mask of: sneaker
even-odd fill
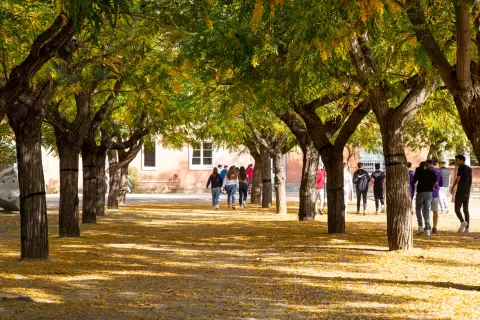
[[[468,226],[465,230],[465,233],[470,233],[470,230]]]
[[[234,210],[236,209],[236,208],[234,204],[232,206],[233,211]]]
[[[382,205],[382,207],[381,212],[384,213],[385,213],[386,209],[385,205]]]
[[[363,215],[366,216],[366,211],[363,211]]]
[[[420,235],[420,234],[424,233],[424,228],[421,226],[419,226],[417,231],[416,235]]]
[[[246,203],[244,203],[243,206],[245,208],[247,208]]]
[[[459,229],[458,230],[459,233],[461,233],[465,231],[468,225],[468,223],[464,221],[465,222],[462,222]]]
[[[428,237],[430,237],[430,230],[425,230],[425,235]]]
[[[438,232],[437,228],[435,226],[432,230],[432,234],[437,234]]]
[[[216,210],[220,209],[219,208],[219,205],[218,204],[215,206]]]
[[[355,213],[359,215],[360,213],[360,211],[358,211]]]
[[[376,215],[380,214],[379,213],[378,209],[376,212]]]

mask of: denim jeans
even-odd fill
[[[236,185],[229,185],[225,187],[225,189],[227,193],[227,202],[229,206],[231,204],[229,203],[235,204],[235,199],[236,189],[237,189]]]
[[[423,226],[423,219],[425,220],[425,230],[429,230],[431,229],[430,222],[430,207],[432,199],[432,192],[419,192],[416,196],[416,212],[418,224],[419,228]],[[422,208],[423,210],[423,218],[422,216]]]
[[[211,188],[212,198],[212,202],[213,206],[215,206],[219,204],[219,200],[221,192],[221,187],[217,187],[215,188]]]

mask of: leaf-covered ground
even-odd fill
[[[252,207],[235,211],[214,211],[207,205],[182,204],[178,205],[148,205],[128,206],[98,219],[97,225],[81,225],[82,237],[73,239],[58,238],[58,217],[53,212],[49,216],[51,258],[47,261],[19,261],[19,218],[0,214],[0,318],[7,319],[316,319],[480,319],[480,234],[473,232],[468,236],[455,234],[458,224],[455,215],[441,216],[441,233],[428,239],[423,236],[415,236],[415,250],[408,252],[386,252],[385,215],[358,216],[350,213],[347,218],[348,234],[329,236],[326,232],[326,216],[318,217],[316,222],[296,222],[295,203],[291,205],[289,216],[281,217],[266,210]],[[477,219],[473,224],[480,225]]]

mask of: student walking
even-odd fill
[[[344,163],[344,202],[345,206],[344,215],[345,217],[348,211],[349,196],[353,189],[352,176],[350,172],[349,171],[347,163]]]
[[[413,179],[413,184],[417,183],[416,210],[417,220],[418,224],[418,228],[417,235],[424,233],[426,236],[430,236],[431,229],[430,220],[430,207],[432,199],[433,188],[437,181],[437,177],[434,171],[429,168],[426,162],[421,162],[419,167],[416,170]],[[422,210],[423,208],[423,217],[425,221],[425,228],[423,227]]]
[[[316,183],[316,205],[315,203],[316,212],[322,215],[323,215],[324,204],[325,196],[325,189],[327,174],[322,164],[319,164],[319,168],[317,172]]]
[[[431,170],[433,170],[436,175],[437,179],[437,184],[434,185],[432,195],[432,199],[431,208],[433,212],[433,226],[432,233],[434,234],[438,233],[437,226],[438,226],[440,202],[440,188],[443,187],[443,177],[441,171],[436,168],[437,162],[436,160],[427,160],[427,164]]]
[[[379,212],[379,208],[381,202],[381,209],[383,214],[385,211],[384,192],[384,188],[385,180],[386,176],[384,172],[381,171],[379,162],[378,164],[375,164],[375,169],[376,169],[374,173],[372,173],[371,181],[373,184],[375,202],[376,210],[376,214],[380,213]]]
[[[242,165],[239,170],[238,176],[239,184],[239,200],[240,208],[246,208],[246,202],[249,185],[249,181],[248,176],[244,167]]]
[[[213,207],[218,210],[219,208],[219,201],[221,190],[223,184],[223,180],[218,172],[218,168],[214,168],[213,171],[208,180],[206,188],[208,189],[211,183],[212,203]]]
[[[441,213],[449,214],[449,207],[447,199],[447,196],[450,185],[450,181],[451,175],[450,171],[446,166],[446,165],[445,161],[440,161],[440,171],[442,175],[443,182],[443,186],[439,189],[439,194],[440,209]]]
[[[226,165],[225,165],[223,170],[219,169],[221,168],[218,169],[222,171],[220,171],[220,176],[222,177],[222,181],[223,179],[224,181],[228,171],[228,166]]]
[[[357,214],[360,214],[360,203],[362,197],[363,199],[363,215],[366,215],[367,201],[368,186],[370,179],[370,177],[367,171],[363,169],[363,163],[359,162],[358,165],[358,170],[354,173],[353,182],[356,188],[357,202]]]
[[[413,200],[415,196],[415,185],[413,182],[413,178],[415,173],[416,172],[412,170],[412,164],[411,162],[407,162],[407,167],[409,171],[410,190],[411,206],[411,215],[414,215],[415,213],[415,208]]]
[[[251,188],[253,183],[253,179],[254,171],[253,164],[249,164],[246,170],[246,172],[249,182],[249,186],[248,190],[249,194],[251,192]]]
[[[228,208],[230,208],[230,204],[232,205],[232,209],[235,209],[235,195],[237,190],[239,186],[238,184],[238,180],[235,168],[235,166],[231,166],[226,175],[226,177],[223,181],[223,188],[227,193],[227,198]]]
[[[469,233],[470,229],[469,203],[471,184],[472,186],[472,169],[465,164],[465,157],[462,155],[458,155],[455,157],[456,163],[458,167],[457,176],[451,189],[452,195],[453,195],[456,186],[457,188],[455,195],[455,212],[457,216],[461,223],[460,227],[458,230],[459,233],[464,232]],[[464,218],[461,211],[463,205]]]

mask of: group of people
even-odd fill
[[[461,224],[457,232],[464,233],[462,232],[470,233],[470,228],[469,201],[472,182],[472,169],[466,164],[464,155],[457,155],[455,159],[458,169],[456,178],[450,188],[450,172],[443,161],[439,162],[440,169],[437,167],[438,161],[434,159],[421,162],[419,167],[415,171],[411,170],[412,164],[408,163],[410,179],[410,194],[412,202],[416,191],[415,205],[415,209],[418,225],[417,235],[424,234],[429,237],[431,233],[438,233],[438,227],[439,213],[443,213],[448,214],[448,209],[447,192],[451,192],[455,206],[455,212]],[[433,210],[433,229],[431,225],[430,210]],[[461,212],[463,206],[463,214]]]
[[[410,184],[410,195],[412,202],[412,216],[416,213],[418,224],[417,236],[424,233],[428,237],[432,233],[438,233],[439,214],[448,214],[449,208],[447,197],[448,191],[452,194],[455,205],[455,212],[461,224],[457,232],[470,232],[469,200],[472,183],[472,170],[465,162],[465,157],[458,154],[455,158],[458,169],[456,178],[450,188],[451,174],[444,161],[439,162],[435,159],[423,161],[415,171],[412,170],[412,163],[408,162],[406,166],[409,170]],[[355,188],[357,199],[357,214],[360,214],[362,199],[363,201],[363,214],[366,216],[368,185],[372,183],[377,215],[380,210],[385,213],[385,203],[384,199],[386,175],[381,169],[379,164],[375,164],[375,171],[370,175],[364,168],[363,163],[359,162],[357,169],[352,178],[347,164],[344,164],[344,176],[345,214],[348,207],[348,200],[350,192]],[[321,164],[317,173],[316,187],[317,191],[316,213],[323,214],[327,173]],[[433,210],[433,228],[430,219],[430,210]]]
[[[212,173],[209,177],[206,188],[208,189],[211,184],[212,202],[213,208],[218,210],[220,207],[220,196],[223,190],[227,195],[227,200],[228,208],[236,209],[236,204],[235,204],[237,189],[239,192],[239,203],[240,207],[246,208],[247,195],[250,191],[253,179],[253,166],[251,163],[246,169],[243,165],[239,168],[235,166],[228,167],[227,165],[223,166],[219,164],[217,168],[214,168]]]
[[[369,184],[373,184],[374,193],[376,208],[376,213],[379,214],[380,206],[383,213],[385,209],[384,194],[384,187],[386,176],[384,172],[380,170],[380,164],[375,164],[375,171],[370,175],[363,167],[363,163],[359,162],[358,165],[358,169],[354,174],[353,178],[346,163],[344,163],[344,200],[345,208],[344,213],[346,213],[348,206],[350,192],[352,192],[354,187],[355,187],[357,198],[357,214],[360,214],[361,205],[361,201],[363,198],[363,214],[366,215],[367,203],[367,197]],[[322,164],[320,164],[317,174],[317,180],[316,185],[317,193],[316,212],[323,215],[327,174]]]

